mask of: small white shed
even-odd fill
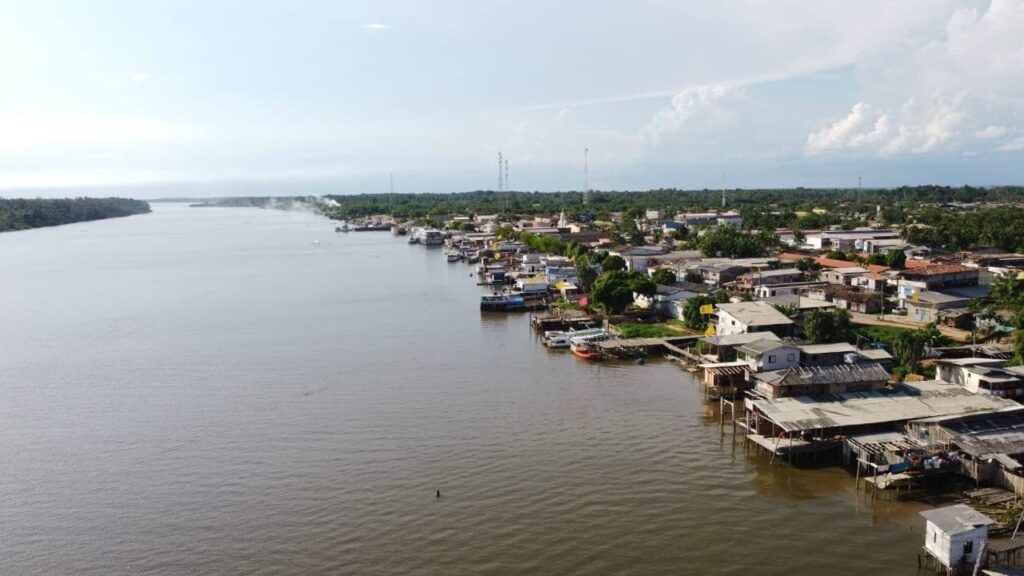
[[[920,513],[926,519],[925,550],[949,569],[964,564],[974,564],[983,543],[987,538],[988,526],[996,522],[992,519],[964,504],[957,504]]]

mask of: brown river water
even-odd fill
[[[853,478],[842,469],[797,470],[748,453],[723,434],[690,375],[672,363],[589,364],[544,348],[531,332],[526,315],[481,315],[470,266],[446,263],[443,254],[382,233],[335,234],[333,222],[308,214],[156,204],[148,215],[0,235],[0,575],[230,574],[581,574],[914,574],[923,525],[917,504],[869,501],[855,491]]]

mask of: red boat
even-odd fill
[[[595,360],[600,359],[600,356],[592,349],[590,344],[581,342],[582,343],[573,343],[569,346],[572,353],[579,358],[585,360]]]

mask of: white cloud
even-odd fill
[[[391,29],[391,25],[386,24],[382,23],[369,23],[363,26],[365,30],[374,31],[383,31]]]
[[[188,127],[143,118],[86,116],[62,117],[0,116],[0,149],[27,149],[40,146],[76,144],[81,145],[148,143],[161,143],[176,139],[192,132]]]
[[[137,85],[141,85],[147,81],[149,77],[149,75],[145,73],[134,73],[129,78],[130,83]]]
[[[974,137],[980,139],[992,139],[999,138],[1007,134],[1008,130],[1005,126],[988,125],[987,127],[974,133]]]
[[[659,110],[643,130],[644,134],[656,141],[665,134],[678,131],[695,117],[701,115],[712,115],[721,102],[728,99],[741,98],[745,90],[741,87],[726,85],[704,85],[685,89],[672,97],[669,107]]]
[[[1015,149],[1010,142],[1018,131],[1013,128],[1024,115],[1024,101],[1019,97],[1024,88],[1024,0],[992,0],[986,10],[961,9],[949,18],[942,38],[912,47],[900,46],[871,55],[858,63],[858,74],[865,97],[845,116],[827,123],[807,136],[804,153],[811,155],[842,151],[881,156],[916,155],[933,153]]]

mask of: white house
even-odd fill
[[[767,331],[789,333],[794,322],[771,305],[762,301],[750,301],[717,305],[717,314],[716,333],[720,335]]]
[[[926,519],[925,550],[947,568],[955,568],[960,566],[973,564],[981,550],[982,544],[987,540],[988,526],[996,522],[965,504],[957,504],[920,513]]]
[[[798,367],[800,363],[800,351],[794,346],[773,339],[763,339],[741,345],[736,348],[737,360],[745,361],[751,372],[772,371]]]

